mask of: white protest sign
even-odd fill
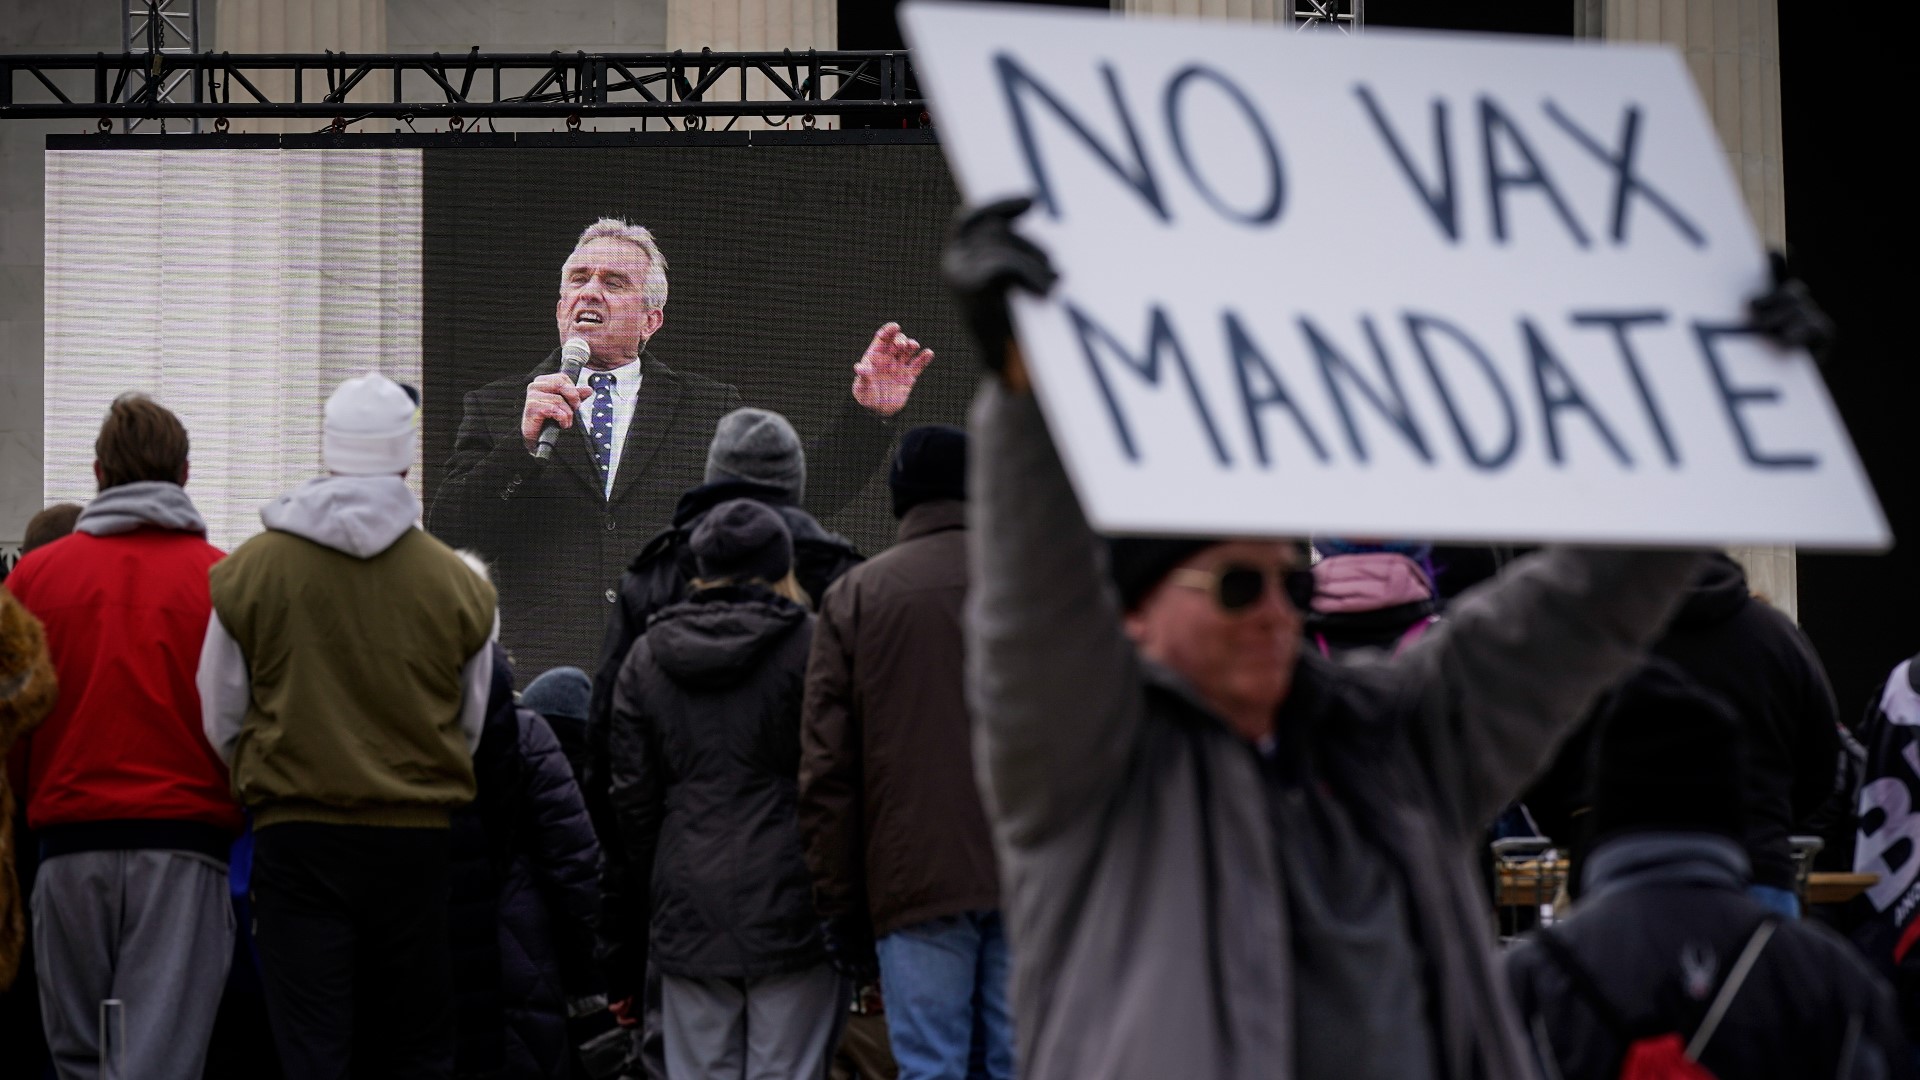
[[[903,8],[903,23],[949,159],[968,202],[1033,194],[1020,228],[1050,253],[1062,280],[1046,301],[1015,298],[1017,329],[1043,407],[1091,521],[1109,532],[1250,535],[1306,534],[1693,544],[1797,543],[1832,548],[1884,548],[1889,530],[1813,363],[1744,331],[1744,299],[1767,286],[1765,257],[1681,58],[1670,49],[1423,34],[1299,35],[1289,28],[1044,12],[1007,6],[922,2]]]

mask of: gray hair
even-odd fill
[[[648,260],[648,268],[643,285],[643,299],[652,310],[663,309],[668,297],[667,265],[649,229],[620,218],[602,217],[582,231],[575,250],[595,239],[612,238],[626,241],[640,248]]]

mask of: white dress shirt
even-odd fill
[[[609,498],[618,469],[628,430],[636,409],[638,396],[642,380],[640,359],[636,359],[628,364],[607,372],[615,380],[611,388],[613,403],[613,421],[612,444],[607,472],[604,478],[603,498]],[[592,430],[593,397],[589,396],[583,400],[578,408],[577,419],[589,436]],[[590,376],[597,373],[592,369],[583,367],[575,385],[591,388]]]

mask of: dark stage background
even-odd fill
[[[424,452],[428,504],[444,476],[466,392],[498,378],[522,376],[558,345],[553,313],[561,268],[582,229],[601,216],[623,217],[651,229],[668,265],[669,294],[664,323],[648,347],[668,367],[736,385],[747,404],[778,410],[807,438],[820,430],[850,395],[853,368],[879,325],[891,320],[936,352],[895,429],[930,422],[962,423],[977,373],[975,352],[938,272],[939,251],[957,197],[937,145],[702,146],[676,145],[572,148],[429,148],[423,152]],[[876,458],[863,494],[824,522],[871,555],[892,543],[895,523],[888,510],[883,462]],[[809,460],[810,489],[828,463]]]

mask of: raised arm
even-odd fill
[[[1546,765],[1551,754],[1604,691],[1632,668],[1668,623],[1699,563],[1697,552],[1550,548],[1522,559],[1496,579],[1466,594],[1449,609],[1447,620],[1410,649],[1390,669],[1402,692],[1416,697],[1419,715],[1410,733],[1461,836],[1474,836]]]
[[[1035,399],[989,378],[973,405],[971,497],[974,517],[967,534],[973,584],[967,611],[969,700],[976,718],[976,755],[986,781],[989,809],[1004,840],[1022,846],[1040,843],[1096,806],[1117,787],[1141,732],[1145,714],[1139,660],[1123,632],[1118,597],[1107,576],[1105,544],[1092,532],[1076,498]]]

